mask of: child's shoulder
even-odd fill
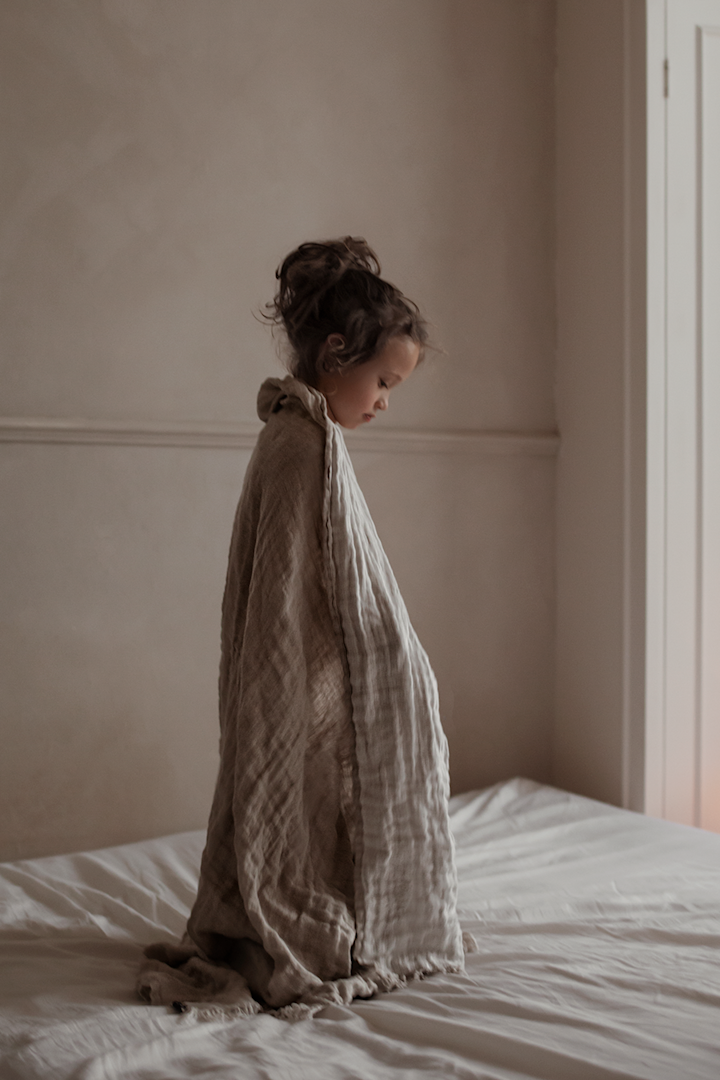
[[[325,430],[303,407],[300,402],[292,398],[284,400],[279,408],[269,416],[259,437],[265,444],[286,452],[323,449],[325,442]]]
[[[290,398],[285,400],[279,408],[269,416],[260,433],[253,458],[253,470],[259,480],[281,474],[286,478],[295,477],[304,481],[310,476],[322,476],[324,469],[325,441],[325,430],[302,407],[300,403]]]

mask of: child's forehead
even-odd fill
[[[414,369],[418,361],[420,350],[419,345],[409,337],[392,337],[385,345],[376,358],[378,366],[402,379],[406,378]]]

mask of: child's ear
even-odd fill
[[[344,337],[338,333],[331,333],[326,339],[321,348],[319,356],[321,369],[327,372],[336,372],[341,366],[342,354],[346,344]]]

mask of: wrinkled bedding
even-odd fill
[[[329,1007],[297,1025],[263,1014],[228,1022],[203,1022],[137,1001],[133,981],[144,943],[181,935],[197,888],[204,833],[191,833],[94,852],[0,865],[0,1076],[4,1078],[171,1080],[182,1077],[245,1080],[422,1080],[427,1077],[508,1080],[717,1080],[720,1070],[720,836],[649,819],[521,779],[451,799],[451,824],[456,843],[461,924],[477,939],[478,952],[466,958],[466,974],[438,974],[373,999]]]

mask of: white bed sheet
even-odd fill
[[[452,799],[452,823],[457,845],[462,923],[477,939],[479,951],[468,957],[466,976],[435,976],[396,992],[344,1008],[331,1007],[315,1018],[292,1025],[266,1015],[228,1022],[204,1023],[135,1001],[132,988],[142,944],[181,934],[195,890],[204,834],[192,833],[94,852],[0,865],[0,1078],[174,1080],[181,1077],[246,1080],[421,1080],[431,1077],[506,1080],[719,1080],[720,1066],[720,836],[649,819],[521,779]]]

